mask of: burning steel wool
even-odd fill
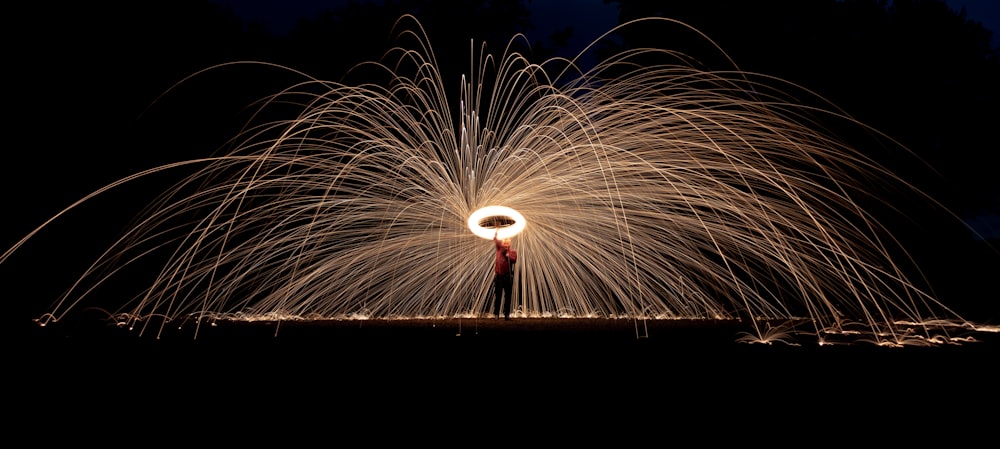
[[[830,119],[878,134],[833,108],[822,110],[796,101],[810,94],[791,83],[729,67],[716,71],[693,67],[673,51],[651,48],[626,51],[584,71],[556,59],[536,64],[516,52],[477,58],[453,99],[448,87],[457,83],[442,78],[425,36],[401,32],[419,52],[402,45],[366,67],[386,74],[387,83],[349,85],[309,78],[261,102],[262,107],[300,105],[297,117],[250,125],[231,152],[160,166],[105,186],[70,208],[142,177],[182,167],[198,167],[195,173],[164,193],[38,320],[43,326],[87,305],[94,288],[114,281],[121,267],[155,256],[164,259],[146,287],[108,313],[124,325],[157,334],[170,321],[364,319],[480,317],[490,302],[492,237],[514,238],[519,254],[514,317],[804,320],[816,335],[862,329],[878,343],[930,341],[965,323],[906,273],[894,252],[892,235],[860,205],[874,181],[907,184],[817,124]],[[773,328],[758,328],[754,340],[776,339]],[[6,261],[37,229],[0,257]],[[685,26],[666,18],[662,26]]]

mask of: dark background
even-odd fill
[[[215,64],[253,60],[285,65],[323,79],[338,80],[357,62],[377,59],[390,43],[391,25],[403,13],[415,13],[428,31],[446,80],[458,80],[467,66],[469,38],[484,41],[498,54],[515,31],[537,36],[530,53],[536,59],[573,54],[580,35],[594,35],[593,29],[554,28],[534,17],[529,2],[508,1],[447,3],[424,1],[359,2],[330,11],[314,11],[289,30],[274,35],[274,26],[241,20],[231,2],[155,1],[124,5],[69,3],[14,8],[15,26],[7,30],[12,47],[10,136],[2,187],[8,192],[1,244],[6,248],[84,195],[121,178],[161,164],[206,156],[221,147],[246,122],[249,103],[300,80],[275,68],[243,65],[213,70],[170,89],[186,77]],[[992,279],[998,271],[996,242],[1000,234],[1000,146],[997,136],[1000,65],[993,32],[939,1],[907,0],[885,5],[877,1],[678,1],[663,2],[605,1],[620,22],[649,15],[670,17],[690,24],[714,40],[742,69],[777,76],[809,89],[913,151],[913,156],[863,140],[855,141],[864,151],[940,202],[940,206],[904,192],[884,192],[886,204],[869,205],[910,251],[940,298],[974,320],[999,317],[1000,301]],[[0,273],[28,297],[14,300],[35,316],[117,236],[133,216],[165,186],[181,178],[180,170],[117,188],[52,223],[15,253]],[[659,46],[685,52],[709,67],[720,67],[719,53],[678,27],[631,28],[595,49],[591,58],[600,58],[627,46]],[[317,8],[325,2],[291,2],[299,8]],[[268,2],[236,2],[245,16],[252,5]],[[47,282],[34,282],[43,271]]]
[[[330,400],[361,385],[385,400],[387,390],[428,391],[428,396],[407,403],[440,404],[440,395],[468,395],[495,407],[512,389],[527,395],[556,391],[564,404],[582,400],[587,392],[638,389],[677,400],[686,381],[732,413],[781,400],[810,403],[829,394],[867,403],[877,396],[950,399],[996,398],[996,386],[979,351],[967,359],[962,349],[937,358],[871,357],[869,349],[825,358],[811,354],[723,349],[633,346],[595,339],[514,339],[467,345],[444,344],[431,355],[423,343],[399,346],[399,335],[384,340],[363,359],[336,358],[335,342],[289,348],[264,339],[238,347],[198,344],[195,349],[101,339],[38,349],[21,332],[38,333],[30,323],[113,240],[149,198],[178,177],[157,176],[114,191],[58,219],[29,240],[0,267],[14,351],[29,354],[27,376],[39,376],[31,403],[39,423],[61,398],[79,398],[73,404],[114,403],[133,393],[144,395],[185,391],[196,404],[226,391],[230,400],[249,390],[280,389],[289,395],[316,394]],[[415,0],[357,4],[315,15],[279,36],[261,24],[246,23],[222,2],[157,0],[124,4],[48,3],[10,6],[6,33],[9,106],[2,183],[5,199],[0,247],[5,249],[86,194],[120,178],[160,164],[208,155],[235,133],[246,118],[245,105],[286,86],[292,77],[260,65],[226,68],[196,77],[172,91],[171,86],[203,68],[242,59],[283,64],[324,79],[337,79],[354,63],[378,58],[387,46],[391,24],[402,12],[416,13],[428,31],[447,79],[457,80],[467,63],[468,39],[484,40],[498,53],[512,32],[545,32],[524,1],[436,2]],[[890,136],[914,152],[915,157],[872,147],[871,155],[941,202],[955,217],[928,203],[905,195],[885,199],[899,211],[879,211],[922,268],[943,301],[974,320],[996,324],[1000,317],[998,221],[1000,214],[1000,146],[996,133],[1000,118],[1000,66],[993,33],[939,1],[801,1],[680,0],[666,2],[614,1],[619,22],[651,14],[682,20],[707,34],[743,69],[781,77],[815,91],[855,117]],[[664,30],[636,29],[595,50],[595,58],[626,46],[660,45],[712,60],[702,43]],[[582,31],[563,27],[533,43],[533,58],[574,53],[568,42]],[[948,388],[919,389],[917,380],[935,376]],[[538,376],[525,376],[527,347],[532,347]],[[161,398],[155,402],[167,409],[178,398]],[[677,370],[680,363],[701,366],[698,370]],[[59,422],[88,413],[82,408]],[[472,377],[455,375],[474,366]],[[688,400],[688,408],[706,404]]]

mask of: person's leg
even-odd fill
[[[504,292],[503,286],[499,279],[494,279],[494,295],[492,311],[493,315],[498,318],[500,315],[501,306],[501,302],[503,298]]]
[[[512,306],[512,282],[506,281],[504,287],[504,315],[506,319],[509,319]]]

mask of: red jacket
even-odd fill
[[[494,236],[494,241],[496,249],[496,254],[494,268],[497,275],[507,274],[511,272],[511,267],[517,262],[517,252],[512,247],[507,249],[505,255],[505,251],[502,245],[502,241],[495,237]]]

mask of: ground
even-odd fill
[[[214,432],[238,432],[243,438],[263,428],[300,435],[304,432],[353,432],[365,425],[384,423],[387,427],[438,419],[438,432],[480,431],[490,418],[506,420],[506,426],[541,426],[548,435],[637,431],[622,427],[653,421],[664,428],[645,431],[683,432],[687,422],[722,424],[766,422],[759,432],[788,432],[787,426],[836,426],[841,437],[874,431],[913,436],[915,427],[926,433],[953,433],[956,438],[990,431],[1000,397],[996,364],[1000,339],[988,333],[982,341],[957,345],[893,348],[864,344],[830,346],[739,343],[745,329],[740,322],[539,319],[515,318],[509,321],[495,319],[222,323],[201,328],[196,339],[191,328],[165,328],[161,335],[107,325],[40,328],[15,348],[15,376],[8,376],[23,423],[52,429],[88,423],[107,437],[121,430],[149,429],[146,437],[206,426]],[[238,430],[227,427],[232,419],[239,420]]]

